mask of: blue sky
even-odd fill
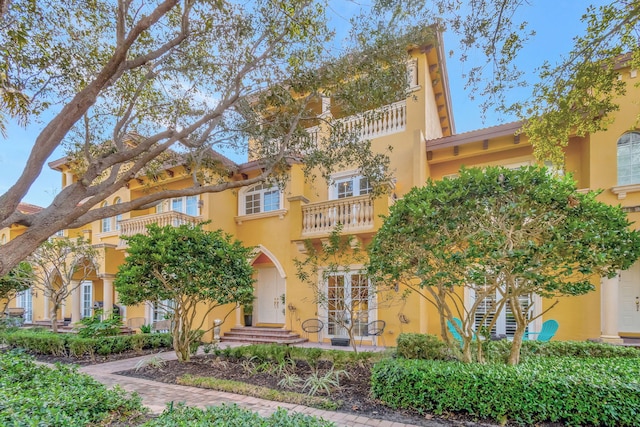
[[[545,0],[537,1],[533,0],[530,6],[526,4],[520,8],[518,18],[526,20],[537,34],[520,54],[519,65],[529,73],[532,82],[535,76],[534,71],[545,59],[553,63],[570,50],[572,38],[584,31],[584,25],[579,21],[587,5],[580,0]],[[482,121],[479,105],[481,100],[470,100],[460,75],[471,66],[461,62],[455,56],[446,58],[453,111],[457,134],[506,122],[512,121],[513,117],[501,117],[494,113],[488,111],[486,121]],[[24,167],[34,140],[45,125],[41,123],[32,123],[25,129],[10,122],[7,127],[7,139],[0,139],[0,194],[4,193],[18,178]],[[24,202],[46,207],[60,189],[61,175],[46,167],[25,198]],[[445,52],[458,51],[457,40],[453,34],[448,32],[444,34]],[[510,92],[510,100],[525,99],[528,93],[526,89]],[[59,148],[50,160],[62,157],[65,153]],[[469,60],[474,60],[472,55]]]

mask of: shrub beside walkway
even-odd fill
[[[414,425],[394,422],[350,414],[321,410],[299,405],[277,402],[229,393],[186,386],[162,383],[141,379],[117,375],[113,372],[134,369],[138,362],[152,356],[143,356],[129,359],[81,367],[79,371],[90,375],[110,388],[117,384],[129,392],[137,392],[141,397],[144,405],[150,408],[153,413],[161,413],[169,402],[182,403],[191,406],[203,408],[207,406],[219,405],[223,403],[236,404],[264,416],[272,414],[279,407],[292,411],[324,418],[335,423],[340,426],[410,427]],[[167,360],[173,360],[177,357],[174,352],[166,352],[157,355]],[[440,427],[447,425],[435,420],[430,425]]]

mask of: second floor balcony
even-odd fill
[[[145,215],[125,220],[119,222],[121,236],[130,236],[138,234],[147,234],[147,226],[151,224],[155,224],[161,227],[169,225],[176,227],[185,224],[196,225],[201,222],[201,218],[175,211]],[[127,242],[121,238],[118,245],[117,249],[126,249],[128,246]]]
[[[342,225],[342,232],[347,233],[373,231],[374,227],[374,202],[368,194],[363,196],[351,197],[323,202],[314,203],[302,206],[302,237],[309,237],[330,234],[338,224]]]

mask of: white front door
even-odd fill
[[[24,313],[23,318],[25,323],[33,323],[33,309],[32,296],[31,289],[27,289],[22,291],[17,294],[16,306],[24,309]]]
[[[627,332],[636,333],[640,333],[640,261],[634,264],[627,270],[620,272],[619,295],[619,331],[622,333]]]
[[[256,296],[256,304],[254,304],[254,323],[264,323],[277,324],[284,323],[285,319],[285,304],[283,304],[282,297],[285,292],[285,285],[284,280],[280,275],[275,267],[259,267],[257,271]]]

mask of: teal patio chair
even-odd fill
[[[450,320],[447,320],[447,326],[452,336],[460,345],[462,347],[464,343],[462,336],[459,334],[455,327],[451,322]],[[458,326],[461,330],[462,328],[462,321],[458,318],[454,317],[453,320]]]
[[[539,332],[527,332],[524,339],[529,340],[531,335],[537,335],[536,341],[546,342],[550,340],[554,336],[558,329],[559,323],[555,320],[548,320],[543,323],[542,328]]]

